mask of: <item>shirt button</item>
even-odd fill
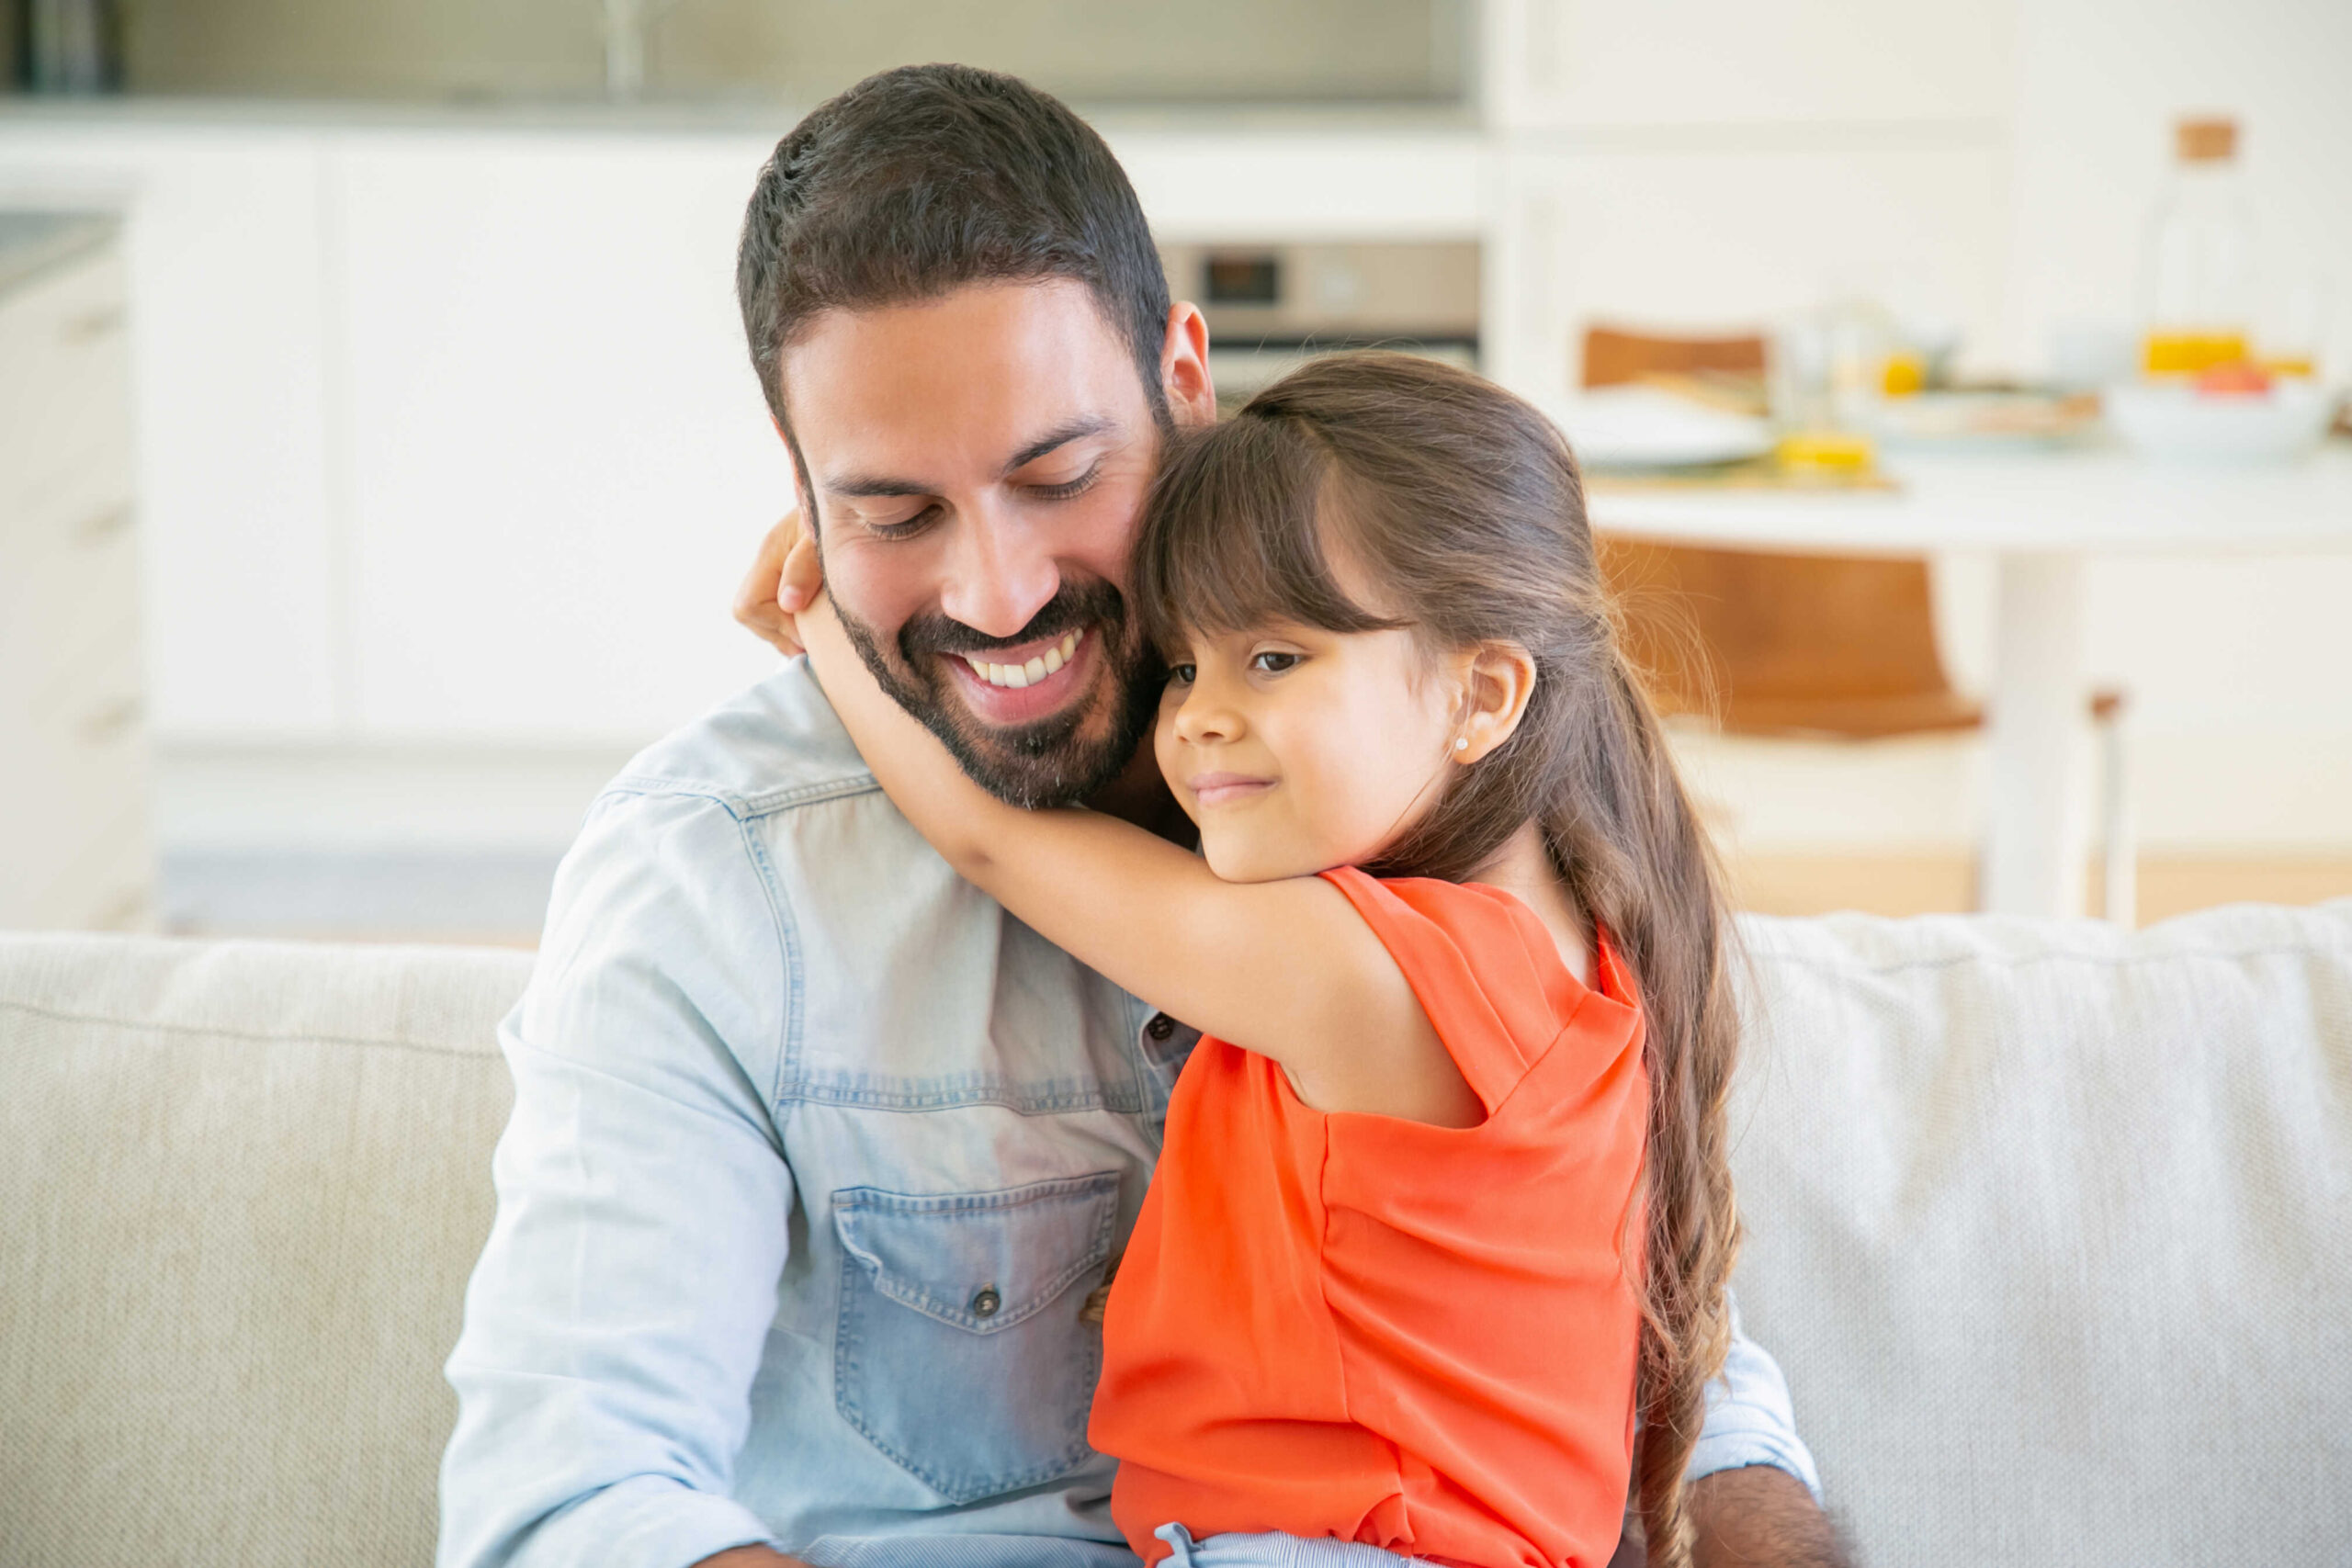
[[[991,1317],[1000,1310],[1001,1303],[1001,1293],[992,1284],[979,1289],[969,1301],[968,1309],[974,1316],[984,1319]]]
[[[1146,1026],[1146,1032],[1149,1038],[1156,1042],[1164,1042],[1171,1036],[1176,1027],[1175,1021],[1165,1012],[1154,1014]]]

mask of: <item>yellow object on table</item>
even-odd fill
[[[2233,332],[2207,333],[2156,332],[2149,333],[2144,341],[2143,367],[2149,375],[2193,375],[2219,366],[2236,364],[2248,358],[2245,334]]]
[[[1809,472],[1849,474],[1869,471],[1875,466],[1875,446],[1868,435],[1838,431],[1801,431],[1783,435],[1776,445],[1774,456],[1781,468],[1795,475]]]
[[[1883,391],[1888,397],[1906,397],[1916,395],[1926,388],[1928,377],[1928,365],[1925,356],[1915,352],[1902,351],[1890,355],[1884,365],[1882,377]]]

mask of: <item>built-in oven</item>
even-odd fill
[[[1375,345],[1419,354],[1476,369],[1478,362],[1479,246],[1474,242],[1170,243],[1159,246],[1172,294],[1201,306],[1210,331],[1210,372],[1227,412],[1306,358],[1339,350]]]

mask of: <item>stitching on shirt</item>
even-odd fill
[[[654,774],[622,774],[608,784],[602,795],[674,795],[706,799],[720,806],[738,820],[747,822],[794,807],[881,792],[879,785],[869,772],[813,784],[791,785],[748,796],[715,783]]]
[[[497,1061],[497,1051],[432,1045],[413,1041],[311,1033],[273,1033],[242,1029],[73,1012],[1,998],[0,1008],[63,1023],[104,1026],[122,1030],[229,1039],[261,1044],[297,1044],[343,1046],[387,1050],[468,1061]]]
[[[738,817],[736,820],[742,847],[757,874],[777,937],[784,993],[785,1012],[775,1066],[766,1101],[772,1117],[781,1117],[786,1111],[786,1083],[797,1077],[801,1038],[804,975],[796,923],[789,917],[774,864],[751,819]]]
[[[1009,1110],[1020,1115],[1061,1114],[1076,1111],[1101,1111],[1121,1114],[1141,1114],[1145,1107],[1099,1089],[1075,1089],[1042,1094],[1022,1094],[1015,1089],[999,1085],[973,1086],[956,1089],[895,1090],[820,1085],[799,1079],[790,1089],[791,1099],[802,1103],[823,1104],[910,1113],[921,1113],[988,1106]]]
[[[745,798],[744,807],[748,816],[763,817],[797,807],[835,799],[882,793],[880,785],[869,772],[812,784],[788,786]]]

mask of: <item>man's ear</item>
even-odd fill
[[[1159,369],[1161,388],[1176,424],[1191,429],[1213,423],[1216,417],[1216,393],[1207,369],[1208,335],[1204,318],[1196,305],[1180,300],[1170,308],[1162,344]]]
[[[1537,678],[1536,661],[1523,647],[1513,642],[1497,641],[1480,644],[1473,652],[1464,674],[1464,716],[1456,739],[1467,742],[1453,749],[1452,759],[1467,766],[1497,750],[1515,732],[1532,698]]]

